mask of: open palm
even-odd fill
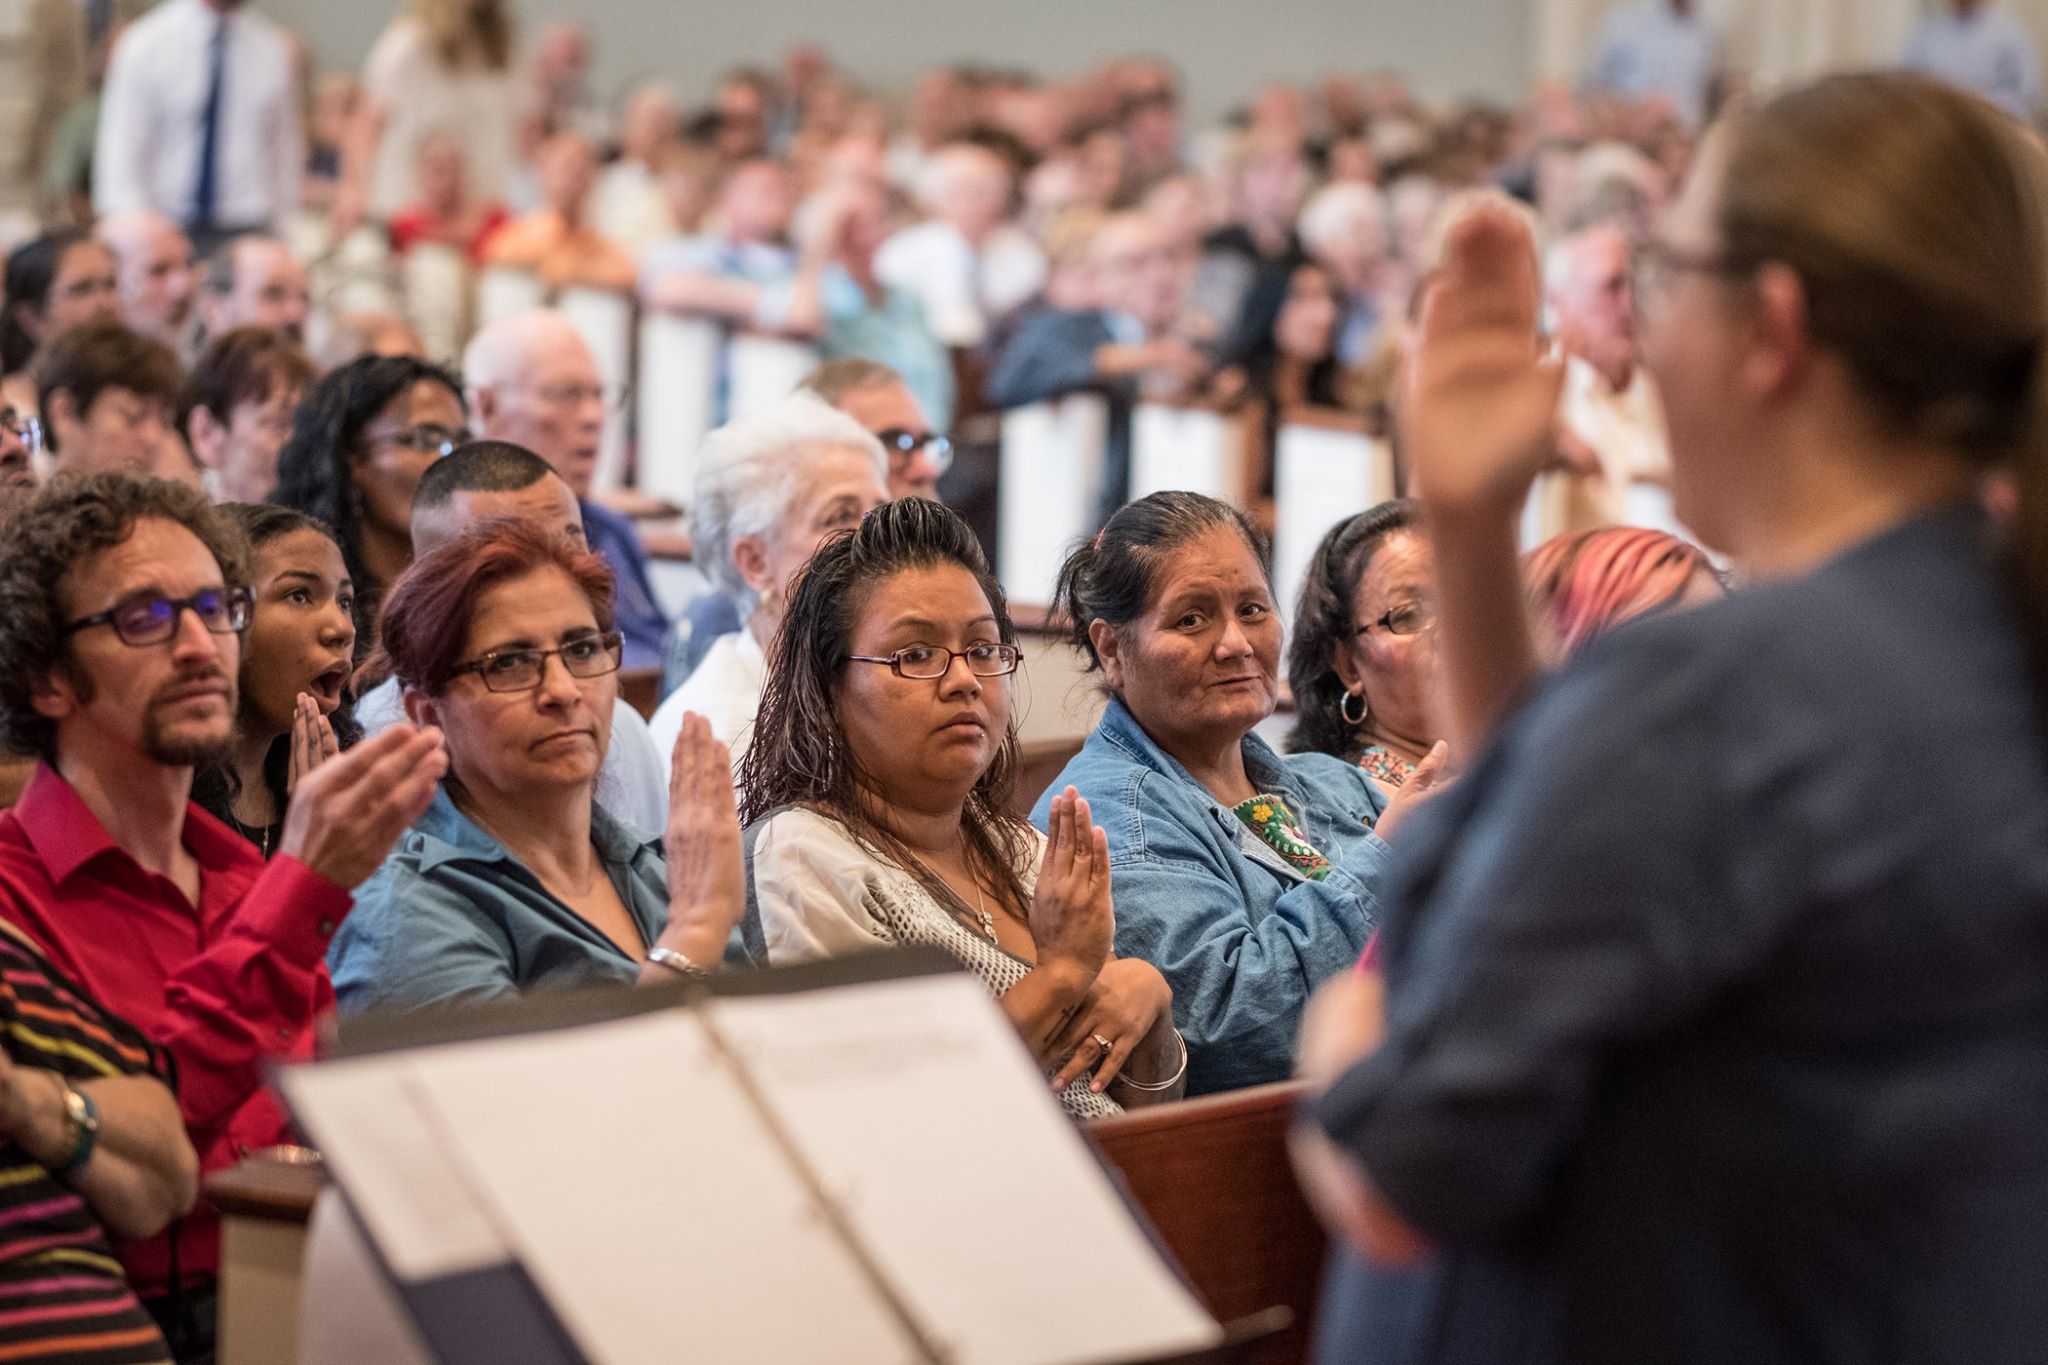
[[[1402,415],[1402,430],[1418,493],[1428,501],[1451,507],[1518,506],[1535,476],[1555,459],[1557,410],[1563,372],[1561,364],[1544,356],[1538,340],[1538,267],[1533,239],[1525,223],[1507,207],[1488,205],[1475,210],[1449,233],[1444,264],[1427,292]]]

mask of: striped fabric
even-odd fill
[[[10,1142],[0,1142],[0,1365],[60,1361],[75,1365],[152,1365],[170,1360],[164,1340],[134,1295],[98,1221],[84,1200]],[[61,976],[27,937],[8,923],[0,922],[0,1042],[14,1066],[47,1068],[76,1081],[119,1075],[162,1074],[161,1054],[135,1029],[103,1011]]]

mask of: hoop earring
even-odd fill
[[[1363,693],[1354,693],[1347,690],[1341,696],[1339,709],[1341,718],[1353,728],[1362,727],[1369,715],[1368,705]],[[1355,697],[1358,703],[1358,715],[1354,718],[1350,712],[1350,704]]]

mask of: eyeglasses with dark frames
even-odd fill
[[[374,444],[387,444],[442,458],[473,439],[472,433],[466,428],[452,428],[436,423],[423,423],[401,431],[370,435],[369,439]]]
[[[579,637],[552,649],[511,649],[490,651],[476,659],[457,664],[450,670],[451,676],[474,672],[491,692],[517,692],[537,689],[543,681],[547,658],[559,655],[567,672],[574,678],[592,678],[615,672],[621,667],[623,638],[617,631],[608,634]]]
[[[900,468],[921,450],[939,475],[945,473],[953,461],[953,445],[948,437],[927,431],[921,432],[903,428],[887,428],[874,433],[889,454],[892,467]]]
[[[1421,602],[1411,602],[1398,605],[1367,624],[1356,627],[1353,634],[1355,639],[1377,629],[1397,637],[1413,636],[1433,625],[1436,619],[1433,608]]]
[[[887,656],[845,656],[845,661],[887,665],[897,676],[913,680],[937,680],[949,674],[954,659],[965,659],[970,672],[978,677],[998,677],[1013,674],[1021,664],[1021,648],[1005,644],[981,644],[957,651],[934,646],[918,645],[898,650]]]
[[[1639,311],[1660,299],[1677,274],[1688,273],[1733,276],[1741,274],[1744,267],[1729,257],[1716,253],[1687,251],[1659,241],[1652,240],[1638,243],[1630,250],[1629,279],[1633,306]]]
[[[177,600],[153,593],[131,597],[109,609],[70,622],[62,629],[65,636],[103,625],[111,627],[123,644],[139,647],[164,643],[175,636],[180,615],[190,609],[209,632],[219,635],[239,634],[247,626],[253,599],[248,589],[239,587],[213,587]]]

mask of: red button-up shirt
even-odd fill
[[[179,1104],[204,1172],[228,1167],[252,1150],[291,1140],[285,1113],[266,1088],[264,1068],[273,1059],[311,1057],[314,1045],[313,1022],[335,1004],[324,960],[328,940],[352,904],[351,895],[287,856],[265,863],[252,846],[195,805],[188,808],[182,842],[201,867],[201,890],[196,909],[172,881],[144,870],[119,846],[60,774],[39,764],[16,807],[0,816],[0,914],[33,936],[56,965],[88,989],[102,1006],[132,1023],[168,1050],[175,1062]],[[203,1201],[177,1228],[180,1274],[189,1279],[218,1272],[219,1216]],[[169,1283],[169,1234],[127,1247],[123,1256],[139,1293],[160,1294]]]

